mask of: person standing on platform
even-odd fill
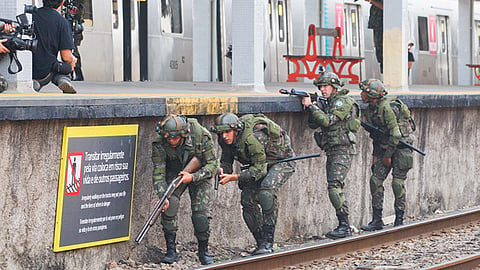
[[[327,173],[328,193],[331,202],[335,210],[339,224],[337,228],[327,233],[326,236],[331,239],[343,238],[351,235],[351,230],[348,217],[349,213],[346,199],[343,191],[346,176],[351,166],[352,155],[356,153],[355,144],[355,133],[360,129],[360,109],[358,105],[352,98],[347,95],[349,91],[346,89],[341,89],[343,85],[336,74],[329,72],[324,72],[314,81],[314,85],[318,87],[321,92],[323,99],[316,102],[312,102],[311,97],[303,97],[302,102],[309,112],[308,124],[310,128],[314,129],[321,128],[321,132],[315,132],[314,137],[317,144],[320,148],[326,152],[327,158],[326,169]]]
[[[373,220],[366,225],[361,226],[361,230],[370,231],[379,230],[383,229],[382,212],[383,208],[384,192],[383,182],[391,171],[393,176],[392,187],[395,198],[394,206],[395,208],[395,217],[394,226],[402,225],[406,201],[406,195],[405,182],[408,172],[413,166],[412,150],[400,144],[399,141],[403,140],[409,143],[412,142],[411,134],[416,129],[409,109],[401,100],[395,97],[386,97],[387,92],[382,82],[377,79],[369,79],[361,82],[359,86],[362,91],[361,96],[363,102],[368,104],[366,111],[366,122],[385,132],[389,136],[384,136],[370,132],[370,136],[373,140],[373,159],[371,168],[372,172],[370,180],[370,188],[372,199]]]
[[[368,29],[372,29],[373,31],[374,42],[376,57],[378,62],[380,66],[380,73],[384,74],[383,73],[383,0],[365,0],[371,3],[369,14]]]
[[[165,192],[169,184],[178,176],[182,176],[180,184],[166,203],[166,210],[162,213],[161,218],[167,249],[166,255],[161,258],[161,262],[170,264],[178,260],[176,249],[177,215],[180,204],[180,198],[188,187],[191,202],[192,220],[195,235],[198,241],[198,257],[202,265],[213,264],[213,259],[208,252],[208,242],[210,234],[210,209],[213,196],[213,190],[211,180],[217,172],[218,163],[211,135],[209,131],[199,124],[196,119],[173,114],[169,114],[157,126],[157,131],[160,135],[152,144],[153,178],[154,188],[160,198]],[[181,170],[194,156],[201,162],[202,167],[192,174]]]
[[[408,74],[410,77],[410,72],[412,68],[413,64],[415,61],[415,59],[412,51],[411,51],[414,45],[413,41],[408,44]]]
[[[238,118],[234,113],[225,113],[215,119],[215,125],[210,129],[217,133],[219,144],[222,150],[220,179],[219,183],[223,185],[232,181],[238,181],[238,186],[241,190],[241,202],[244,220],[256,240],[257,246],[252,255],[264,254],[273,252],[274,235],[278,212],[278,206],[277,193],[280,188],[295,171],[295,161],[283,162],[274,164],[275,161],[294,156],[289,136],[278,124],[261,114],[254,115],[248,114]],[[248,167],[239,173],[233,173],[233,160],[237,160]]]

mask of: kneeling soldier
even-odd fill
[[[172,263],[178,260],[176,249],[177,213],[180,203],[180,197],[188,187],[191,201],[192,221],[194,228],[194,233],[198,241],[198,257],[202,265],[213,264],[213,259],[208,253],[208,241],[210,233],[209,222],[210,218],[210,208],[213,194],[212,185],[210,180],[217,172],[218,163],[210,132],[199,124],[195,118],[187,118],[183,116],[170,114],[163,121],[158,123],[157,130],[160,136],[153,142],[152,151],[152,159],[154,167],[153,176],[153,185],[160,198],[172,180],[178,176],[182,175],[181,183],[167,202],[166,209],[162,214],[161,218],[167,249],[166,255],[160,260],[164,263]],[[202,167],[195,172],[191,174],[182,170],[185,166],[194,156],[201,161]]]
[[[238,185],[241,190],[241,202],[244,220],[257,242],[257,247],[253,254],[263,254],[273,252],[274,235],[278,212],[277,191],[295,171],[295,165],[294,161],[272,164],[277,160],[295,156],[290,144],[290,139],[286,132],[277,124],[262,114],[254,115],[248,114],[238,118],[234,113],[225,113],[216,118],[215,125],[211,130],[218,134],[218,140],[222,149],[220,183],[223,185],[231,181],[238,181]],[[236,158],[242,165],[247,165],[248,169],[242,171],[238,174],[233,174],[233,163]]]

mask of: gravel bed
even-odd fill
[[[340,256],[331,257],[321,260],[317,260],[307,264],[285,267],[282,269],[360,269],[364,270],[369,269],[421,269],[480,252],[480,220],[476,223],[464,226],[440,231],[418,236],[418,237],[359,251],[353,252]]]
[[[300,265],[284,267],[283,269],[359,269],[363,270],[370,269],[421,269],[476,253],[480,253],[480,220],[476,223],[428,234],[421,235],[416,238],[379,246],[372,248],[353,252],[340,256],[331,257]],[[170,265],[160,263],[159,259],[165,251],[156,247],[147,247],[148,258],[159,258],[155,261],[147,261],[139,262],[131,260],[124,260],[117,262],[111,262],[106,265],[106,269],[110,270],[155,269],[190,269],[201,266],[196,253],[197,246],[196,242],[177,243],[177,249],[180,258],[179,262]],[[216,262],[249,256],[249,252],[253,251],[255,247],[251,245],[245,249],[236,247],[224,247],[210,246],[209,250]],[[325,240],[325,237],[311,236],[300,236],[285,242],[276,242],[274,248],[277,251],[282,249],[300,246],[304,244],[315,243]]]

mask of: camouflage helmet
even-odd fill
[[[164,138],[171,138],[186,137],[189,132],[189,125],[187,119],[183,116],[178,115],[174,114],[170,114],[165,117],[163,121],[157,123],[156,131]]]
[[[233,129],[237,130],[241,130],[243,128],[243,124],[238,117],[238,116],[232,113],[224,113],[216,118],[214,122],[214,127],[213,125],[210,129],[212,132],[219,133],[225,132]]]
[[[368,95],[367,96],[367,97],[377,99],[375,98],[380,98],[388,94],[383,83],[380,80],[376,79],[369,79],[363,81],[359,84],[359,88]]]
[[[330,85],[337,89],[343,87],[343,83],[341,82],[339,78],[335,73],[329,72],[324,72],[320,74],[320,76],[312,83],[316,86],[319,87],[325,85]]]

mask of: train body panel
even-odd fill
[[[265,82],[285,82],[289,73],[293,72],[294,66],[285,60],[284,55],[302,55],[306,53],[308,25],[313,23],[318,27],[329,28],[342,27],[342,55],[363,57],[364,61],[354,67],[353,71],[363,79],[372,77],[381,78],[380,71],[373,44],[373,30],[367,29],[370,5],[367,1],[341,0],[267,0],[265,6],[265,33],[264,42]],[[414,42],[413,52],[415,61],[408,80],[415,84],[433,84],[448,85],[457,83],[457,50],[463,46],[472,46],[472,63],[480,63],[480,16],[474,12],[475,23],[472,32],[472,44],[456,44],[462,40],[457,36],[458,14],[458,2],[454,0],[422,1],[409,0],[407,5],[405,26],[408,42]],[[193,0],[149,0],[148,7],[148,80],[185,81],[193,81],[193,16]],[[86,80],[101,81],[122,80],[123,66],[123,45],[122,0],[102,1],[91,1],[94,26],[86,27],[84,40],[80,47]],[[231,81],[231,60],[225,56],[228,46],[232,44],[232,0],[209,1],[212,18],[211,23],[211,80]],[[138,25],[138,2],[132,2],[132,39],[131,43],[132,79],[137,80],[139,76]],[[333,48],[333,37],[317,37],[317,53],[323,55],[331,55]]]

